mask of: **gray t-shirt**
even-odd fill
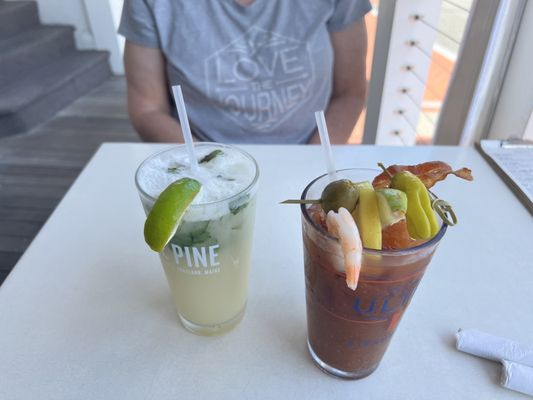
[[[342,30],[364,16],[372,7],[367,0],[255,0],[250,6],[242,6],[234,0],[125,0],[119,32],[132,42],[147,47],[160,48],[166,57],[169,83],[182,85],[183,92],[192,129],[203,140],[236,143],[303,143],[308,141],[315,128],[314,111],[326,109],[332,91],[333,55],[329,33]]]

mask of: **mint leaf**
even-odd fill
[[[208,246],[217,244],[216,239],[211,236],[210,232],[207,231],[210,221],[203,221],[199,222],[195,222],[187,223],[180,227],[170,242],[183,247],[195,247]]]
[[[215,150],[214,150],[202,158],[199,162],[200,164],[209,162],[210,161],[219,155],[223,154],[222,150],[218,149],[217,149]]]
[[[176,166],[167,168],[167,172],[172,173],[178,173],[185,169],[185,166],[181,164],[176,164]]]
[[[250,197],[249,195],[245,195],[233,201],[229,204],[230,211],[232,215],[236,215],[248,206]]]
[[[221,175],[217,175],[217,178],[227,181],[234,181],[237,179],[226,177]]]

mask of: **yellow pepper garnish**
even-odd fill
[[[421,180],[415,175],[408,171],[403,171],[395,174],[392,178],[391,187],[403,191],[407,197],[407,210],[406,215],[408,232],[413,239],[428,239],[436,235],[440,228],[431,204],[430,196],[427,189]]]

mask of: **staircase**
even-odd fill
[[[0,137],[23,132],[48,119],[74,100],[109,77],[111,73],[108,62],[108,53],[103,51],[80,51],[75,48],[72,27],[61,25],[41,25],[38,16],[37,4],[32,1],[21,1],[11,2],[0,0]]]

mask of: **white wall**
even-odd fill
[[[83,2],[90,28],[94,38],[95,44],[97,49],[104,49],[110,52],[110,62],[112,70],[116,74],[124,74],[122,58],[122,48],[117,33],[118,23],[115,16],[120,13],[122,6],[122,1],[114,0],[84,0]]]
[[[489,138],[504,139],[511,137],[523,137],[533,108],[533,83],[531,66],[533,65],[533,47],[531,44],[531,38],[533,38],[533,1],[527,1],[526,8],[520,26],[519,31],[504,81],[492,124],[489,130]]]
[[[109,0],[110,7],[112,13],[115,30],[116,32],[119,26],[121,17],[124,0]],[[123,55],[125,40],[123,36],[117,35],[118,39],[119,48],[121,56]]]

